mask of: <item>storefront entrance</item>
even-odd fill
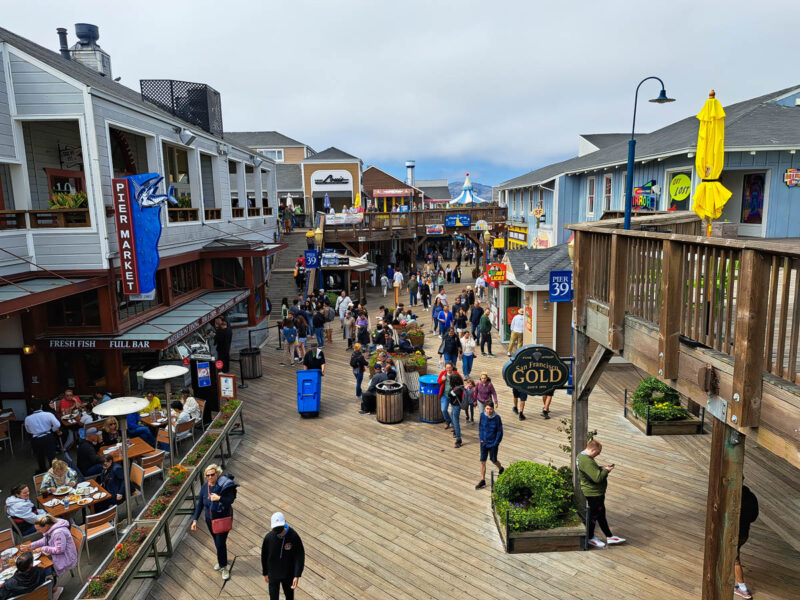
[[[723,172],[720,179],[722,185],[732,192],[732,196],[725,205],[720,220],[739,224],[739,235],[751,237],[765,237],[766,210],[769,197],[769,170],[734,170]]]
[[[517,287],[513,285],[507,285],[502,288],[504,303],[502,307],[503,328],[502,331],[502,340],[506,341],[510,339],[510,324],[513,317],[512,312],[515,313],[518,308],[522,307],[522,291]]]

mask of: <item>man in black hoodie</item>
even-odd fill
[[[300,536],[288,526],[282,513],[276,512],[271,517],[271,530],[264,538],[261,551],[262,573],[268,586],[270,600],[278,600],[280,589],[282,586],[286,600],[293,600],[295,591],[303,571],[305,555],[303,546]]]
[[[16,565],[17,571],[12,577],[5,582],[0,590],[0,600],[5,600],[14,597],[18,597],[32,591],[44,582],[46,578],[45,568],[33,565],[34,560],[32,552],[22,552],[16,560]]]

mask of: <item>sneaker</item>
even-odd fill
[[[598,548],[603,548],[605,547],[605,543],[595,537],[595,538],[590,539],[588,542],[589,545]]]
[[[734,594],[739,597],[747,599],[751,599],[753,597],[752,596],[747,589],[743,590],[737,586],[735,586],[734,589]]]
[[[512,410],[512,411],[514,414],[518,414],[519,412],[517,407],[515,405]]]
[[[369,414],[369,411],[361,410],[359,410],[358,413],[363,415],[364,414]]]
[[[499,470],[498,474],[501,475],[502,475],[505,469],[503,468],[505,467],[501,467]]]
[[[497,357],[495,355],[490,353],[489,355],[488,353],[488,357],[493,358]]]
[[[462,442],[461,439],[456,439],[456,441],[454,445],[455,448],[459,448],[462,446]]]
[[[221,573],[223,581],[225,581],[229,580],[231,576],[230,573],[229,569],[226,567],[221,569]]]
[[[606,544],[608,545],[619,544],[624,543],[627,539],[616,536],[611,536],[606,539]]]
[[[486,487],[486,483],[485,479],[483,480],[481,480],[475,487],[476,490],[478,490]]]
[[[214,565],[213,570],[215,571],[219,571],[221,568],[218,563]]]
[[[507,356],[509,356],[510,358],[511,354],[510,352],[509,352],[507,352]]]
[[[551,418],[549,414],[549,411],[545,411],[544,419],[545,417],[545,419],[549,419]]]
[[[451,423],[447,422],[444,429],[447,430],[451,428]]]
[[[286,364],[282,362],[278,364],[280,364],[280,366],[286,366]]]
[[[524,414],[520,412],[519,415],[519,420],[526,420],[526,418]]]

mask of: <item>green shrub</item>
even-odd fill
[[[647,377],[640,382],[632,397],[632,409],[636,415],[643,419],[647,418],[649,404],[649,421],[672,421],[685,419],[689,417],[689,413],[680,404],[680,396],[678,392],[663,382],[654,377]]]
[[[506,510],[508,509],[508,524],[511,531],[527,531],[552,528],[560,526],[573,517],[575,513],[572,503],[573,492],[572,485],[572,471],[567,467],[558,468],[527,461],[517,461],[508,466],[495,482],[492,498],[503,525],[506,520]]]

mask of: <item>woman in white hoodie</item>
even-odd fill
[[[472,337],[468,329],[461,334],[462,360],[462,374],[465,379],[470,375],[475,355],[476,342]]]
[[[30,499],[30,487],[26,484],[16,484],[10,491],[10,495],[6,500],[6,510],[9,518],[15,522],[19,528],[23,536],[31,534],[35,532],[34,523],[38,517],[47,514],[44,510],[36,509]]]

